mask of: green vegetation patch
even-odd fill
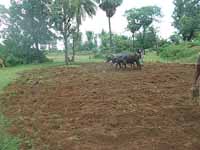
[[[183,44],[175,45],[170,45],[160,48],[160,55],[161,59],[165,60],[166,61],[176,62],[185,63],[195,63],[198,56],[199,51],[200,53],[200,47],[198,46],[194,46],[190,44],[192,43],[181,43]]]
[[[13,137],[9,135],[5,132],[7,127],[9,127],[10,123],[0,112],[0,150],[18,150],[20,145],[20,140],[17,138]]]
[[[2,93],[3,89],[6,87],[13,81],[18,77],[19,73],[23,72],[24,71],[35,69],[37,69],[45,67],[52,67],[62,65],[64,65],[64,63],[60,62],[54,62],[50,63],[39,64],[31,65],[22,65],[14,67],[11,67],[0,69],[0,93]]]

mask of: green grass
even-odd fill
[[[9,135],[5,132],[7,127],[11,124],[9,122],[0,112],[0,150],[18,150],[20,145],[20,141],[19,138],[16,138]]]
[[[146,54],[144,58],[144,61],[147,62],[161,62],[164,60],[161,60],[160,56],[157,55],[156,52],[150,52],[146,53]]]
[[[98,58],[100,59],[98,59],[93,57],[93,55],[79,55],[75,57],[75,64],[89,63],[96,62],[103,62],[103,59]],[[64,62],[64,53],[60,52],[58,53],[51,53],[47,55],[47,57],[55,62]]]
[[[51,67],[55,66],[64,65],[64,63],[58,62],[53,62],[49,63],[40,64],[30,65],[22,65],[14,67],[11,67],[0,69],[0,93],[2,92],[5,87],[6,87],[19,76],[19,73],[23,72],[23,71],[35,69],[40,68]]]
[[[48,52],[47,57],[55,62],[64,62],[64,53],[63,52],[59,52],[55,53],[57,52],[51,52],[53,53],[49,53]]]
[[[93,63],[103,62],[103,59],[98,58],[98,59],[91,57],[93,56],[84,55],[82,56],[78,56],[74,59],[76,59],[76,63],[80,63],[78,64],[85,63],[90,63],[95,62]]]
[[[57,66],[64,65],[64,54],[62,53],[53,53],[48,55],[48,57],[53,60],[53,62],[45,63],[44,64],[20,65],[15,67],[11,67],[0,69],[0,93],[2,92],[5,87],[6,87],[20,75],[18,74],[24,71],[40,68],[53,67]],[[76,61],[73,65],[72,63],[71,66],[75,65],[79,65],[83,63],[100,62],[104,61],[102,60],[104,59],[95,59],[87,55],[83,55],[81,56],[76,56]]]

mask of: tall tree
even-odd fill
[[[103,30],[102,31],[99,35],[100,40],[101,42],[100,43],[100,47],[101,51],[105,52],[106,51],[110,50],[109,53],[110,51],[111,53],[111,49],[109,49],[109,34],[107,33]]]
[[[131,9],[127,11],[126,11],[125,15],[127,16],[128,24],[127,28],[131,31],[134,36],[134,33],[142,28],[143,32],[142,37],[142,42],[144,46],[144,42],[147,28],[151,26],[150,25],[155,21],[158,21],[158,18],[161,17],[161,9],[159,7],[155,6],[148,6],[144,7]]]
[[[102,31],[100,35],[99,34],[100,40],[100,47],[99,47],[101,51],[102,52],[108,55],[114,52],[117,53],[125,51],[131,51],[131,39],[129,39],[129,37],[122,35],[113,34],[113,41],[114,49],[113,51],[109,51],[112,49],[109,49],[109,33],[108,33],[103,30]]]
[[[52,9],[53,16],[52,19],[52,25],[61,35],[64,41],[65,51],[64,49],[65,55],[65,62],[67,66],[69,64],[69,60],[68,47],[69,38],[73,31],[73,26],[75,23],[74,19],[75,17],[75,8],[73,2],[73,0],[57,0],[53,2]]]
[[[94,37],[94,47],[96,51],[98,47],[98,34],[95,34]]]
[[[109,28],[110,38],[110,47],[112,50],[112,38],[111,23],[111,17],[113,17],[116,11],[117,7],[121,5],[123,1],[124,0],[96,0],[99,4],[99,6],[102,10],[106,12],[106,16],[108,17]]]
[[[92,51],[93,50],[95,45],[94,40],[94,36],[95,38],[94,32],[90,31],[86,31],[87,40],[87,44],[86,44],[89,51]]]
[[[72,45],[72,60],[74,63],[75,57],[75,46],[77,38],[76,26],[75,28],[74,26],[71,30],[72,34],[71,33]]]
[[[200,25],[199,27],[200,21],[200,4],[199,0],[174,0],[174,4],[175,6],[173,15],[174,21],[173,25],[178,29],[180,35],[182,35],[184,41],[189,41],[195,37],[195,33],[200,31]]]
[[[156,29],[153,28],[155,27],[150,26],[152,27],[147,28],[145,35],[145,39],[143,39],[143,32],[137,32],[135,35],[135,48],[139,48],[144,47],[142,48],[147,49],[152,48],[156,50],[158,48],[159,36],[158,38]]]
[[[135,46],[134,44],[135,34],[140,29],[142,25],[140,21],[139,20],[139,15],[137,14],[137,10],[135,9],[129,9],[131,10],[127,10],[125,13],[125,15],[128,21],[127,29],[132,33],[132,46],[133,50]]]
[[[11,0],[11,5],[8,11],[9,11],[8,15],[9,15],[7,23],[7,28],[4,33],[5,37],[5,42],[14,55],[18,57],[20,56],[20,59],[25,59],[23,58],[24,56],[27,60],[26,64],[27,63],[31,63],[33,57],[37,56],[37,62],[42,62],[43,60],[43,56],[44,56],[42,52],[39,48],[39,44],[43,44],[50,40],[52,36],[52,33],[50,32],[48,24],[49,24],[49,7],[50,0],[36,0],[38,1],[30,0],[22,0],[19,2],[14,1],[16,0]],[[35,57],[33,61],[36,61]]]
[[[17,6],[15,10],[16,10],[18,15],[16,18],[18,17],[20,21],[19,24],[22,30],[23,31],[29,35],[30,35],[32,40],[33,40],[34,47],[36,48],[37,52],[38,61],[41,62],[40,53],[39,44],[46,44],[46,42],[50,40],[52,35],[49,29],[49,20],[50,16],[49,13],[49,9],[48,4],[52,1],[48,0],[36,0],[38,1],[30,0],[25,0],[20,3],[16,3],[15,1],[11,2],[13,4]]]
[[[93,0],[74,0],[73,3],[75,8],[76,24],[77,37],[76,39],[77,43],[76,45],[78,52],[80,48],[80,32],[79,34],[80,30],[80,25],[82,24],[82,20],[86,18],[86,14],[87,15],[90,17],[91,17],[96,14],[96,5]],[[74,62],[74,57],[72,59]]]

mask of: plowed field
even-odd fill
[[[4,95],[1,96],[4,114],[9,118],[13,119],[13,123],[8,132],[26,139],[31,139],[31,143],[26,141],[22,144],[21,149],[26,150],[33,148],[36,150],[200,150],[200,106],[197,106],[191,99],[191,89],[194,70],[194,65],[166,64],[146,64],[142,71],[128,69],[126,70],[116,70],[105,64],[86,64],[76,68],[69,68],[65,67],[36,70],[30,72],[24,73],[18,81],[8,87]]]

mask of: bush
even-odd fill
[[[7,54],[7,52],[5,46],[4,46],[0,44],[0,57],[1,59],[5,59],[5,58]]]
[[[94,56],[94,58],[99,59],[104,59],[105,57],[105,55],[101,53],[95,53]]]
[[[38,63],[41,63],[50,62],[51,60],[46,57],[47,53],[46,53],[42,51],[41,50],[39,56],[40,54],[40,61],[42,61]],[[35,59],[38,60],[37,56]]]
[[[14,66],[19,64],[23,64],[40,63],[47,62],[51,61],[46,57],[46,52],[44,51],[39,51],[39,55],[36,49],[34,48],[19,46],[15,43],[12,42],[14,41],[6,40],[8,41],[4,41],[4,45],[0,44],[0,58],[4,60],[7,67],[8,66]]]
[[[200,41],[198,40],[196,40],[187,44],[191,47],[200,46]]]
[[[24,63],[22,62],[24,61],[16,57],[12,54],[10,54],[7,58],[6,56],[5,62],[6,66],[15,66],[16,65]]]
[[[172,45],[164,46],[161,48],[160,49],[160,56],[162,59],[166,59],[170,61],[177,61],[179,60],[188,62],[192,62],[196,61],[196,59],[200,50],[200,48],[195,48],[191,47],[191,43],[181,43],[183,44],[176,45]]]

